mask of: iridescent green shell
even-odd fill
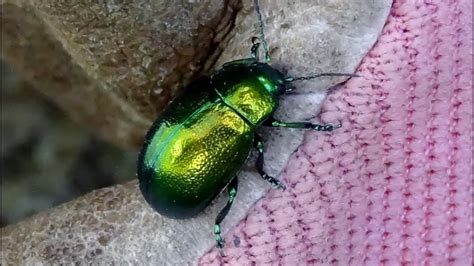
[[[175,218],[184,218],[191,217],[202,211],[210,202],[236,175],[249,155],[253,142],[254,130],[275,111],[278,105],[278,96],[282,88],[283,79],[280,73],[264,63],[257,63],[251,60],[241,60],[229,63],[210,77],[199,78],[190,84],[167,108],[160,118],[156,121],[147,134],[143,148],[139,157],[137,174],[140,182],[140,188],[147,202],[161,214]]]

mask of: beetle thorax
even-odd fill
[[[236,66],[225,69],[218,74],[215,78],[216,90],[224,102],[242,116],[246,120],[254,126],[258,126],[272,114],[278,106],[279,92],[283,82],[280,73],[266,64],[257,63],[250,66]]]

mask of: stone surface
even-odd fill
[[[31,218],[19,224],[2,229],[2,259],[10,263],[29,262],[73,262],[85,260],[96,262],[125,261],[136,263],[193,264],[200,255],[214,245],[211,229],[218,208],[223,205],[222,197],[201,215],[190,220],[169,220],[161,217],[144,204],[134,183],[93,192],[77,200]],[[317,72],[353,72],[363,56],[375,42],[388,14],[392,1],[364,1],[360,0],[308,1],[261,1],[262,9],[273,59],[272,64],[286,73],[297,76]],[[285,97],[277,116],[286,120],[299,120],[311,118],[316,114],[328,89],[345,78],[325,79],[315,81],[295,83],[296,92]],[[229,60],[247,57],[252,36],[258,35],[258,25],[252,5],[246,0],[243,7],[238,13],[233,30],[226,37],[230,38],[228,43],[221,43],[224,52],[215,63],[212,55],[202,67],[204,71]],[[290,155],[302,141],[303,131],[265,129],[263,138],[267,140],[266,159],[266,169],[275,176],[281,171]],[[250,167],[246,166],[242,172],[239,192],[236,202],[223,226],[225,231],[244,217],[249,207],[264,195],[269,186],[260,180]],[[140,136],[143,132],[128,135]],[[143,126],[148,124],[143,116]],[[143,109],[136,107],[136,113]],[[127,111],[120,115],[129,115]]]
[[[158,114],[181,87],[204,70],[204,64],[212,55],[217,56],[221,51],[218,45],[228,34],[239,6],[239,1],[234,0],[178,1],[86,1],[82,0],[64,1],[39,0],[35,1],[19,0],[1,0],[2,36],[2,57],[40,90],[51,98],[77,121],[87,127],[101,137],[123,147],[136,149],[140,145],[146,131]]]

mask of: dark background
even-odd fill
[[[14,70],[0,60],[1,80],[1,211],[1,226],[17,222],[33,214],[71,200],[95,189],[132,180],[135,176],[135,170],[136,152],[124,151],[117,148],[96,138],[75,123],[64,113],[20,77]]]

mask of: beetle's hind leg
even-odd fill
[[[219,213],[216,218],[214,227],[214,231],[216,242],[216,246],[218,249],[221,256],[223,256],[223,249],[225,241],[224,240],[221,234],[221,227],[220,225],[221,223],[227,215],[233,203],[237,193],[238,185],[238,178],[234,177],[232,181],[229,183],[228,188],[228,200],[226,204],[222,210]]]
[[[269,182],[270,182],[273,187],[278,188],[284,190],[286,189],[286,186],[278,179],[274,177],[270,176],[263,170],[264,156],[264,151],[263,153],[264,146],[263,142],[258,134],[255,134],[254,139],[254,146],[258,153],[258,155],[256,163],[256,168],[259,173],[263,179]]]

